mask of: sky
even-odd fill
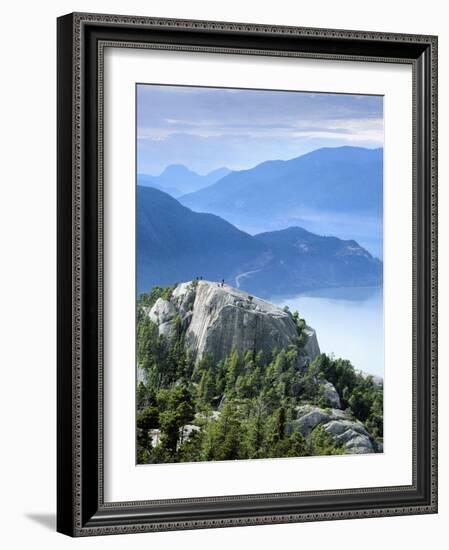
[[[137,88],[137,152],[138,174],[158,175],[170,164],[181,164],[198,173],[205,174],[219,167],[226,167],[232,170],[247,169],[267,160],[285,160],[296,157],[318,148],[349,145],[373,148],[383,146],[383,98],[379,96],[237,89],[139,84]]]

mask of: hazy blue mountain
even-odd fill
[[[202,276],[204,279],[220,281],[223,277],[229,284],[263,297],[278,294],[291,294],[310,289],[338,286],[367,286],[380,284],[382,280],[382,263],[374,258],[354,241],[344,241],[335,237],[321,237],[298,227],[290,228],[286,230],[250,236],[216,215],[193,212],[165,193],[153,188],[138,186],[137,191],[137,279],[138,293],[149,290],[155,285],[168,285]]]
[[[137,178],[137,185],[144,187],[151,187],[165,192],[174,197],[178,197],[183,194],[181,190],[172,186],[166,184],[164,185],[157,181],[158,177],[154,177],[149,175],[143,174],[138,174]]]
[[[233,171],[225,167],[221,167],[212,171],[205,175],[201,176],[203,182],[206,182],[207,187],[208,186],[214,184],[222,178],[228,175]]]
[[[291,207],[293,202],[296,206],[325,210],[382,212],[382,149],[370,149],[354,147],[339,147],[337,148],[323,148],[287,161],[269,161],[262,163],[251,169],[232,172],[207,188],[182,196],[181,202],[187,206],[197,209],[212,211],[216,209],[229,212],[238,211],[261,214]]]
[[[202,214],[193,212],[165,193],[153,188],[137,186],[137,280],[138,292],[147,291],[157,284],[166,285],[193,279],[200,276],[212,280],[229,279],[241,270],[252,269],[258,266],[264,261],[267,248],[264,243],[241,231],[226,221],[212,214]]]
[[[150,186],[164,191],[175,197],[188,193],[196,191],[213,184],[223,177],[231,173],[231,171],[225,167],[219,168],[205,175],[201,175],[189,169],[183,165],[169,165],[159,176],[154,176],[143,174],[138,174],[138,185],[143,186]]]
[[[258,232],[282,229],[296,224],[320,234],[334,234],[357,239],[369,246],[372,251],[380,255],[378,247],[372,246],[370,241],[382,239],[383,180],[383,150],[354,147],[321,148],[288,161],[268,161],[246,170],[232,172],[207,188],[180,197],[180,202],[196,211],[215,213],[242,229],[253,234]],[[367,230],[367,223],[374,228]]]
[[[333,287],[377,286],[382,283],[383,264],[353,240],[344,240],[331,236],[321,236],[311,233],[300,227],[292,227],[284,230],[259,234],[254,237],[270,249],[272,257],[263,267],[239,278],[239,286],[261,296],[295,294],[305,290]]]

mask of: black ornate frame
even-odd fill
[[[72,536],[83,536],[165,530],[187,529],[427,513],[437,512],[437,37],[412,35],[215,22],[90,14],[69,14],[58,19],[58,469],[57,530]],[[102,266],[103,218],[102,130],[103,50],[107,45],[117,47],[136,47],[273,56],[290,56],[412,64],[413,71],[413,217],[413,396],[413,484],[408,486],[291,493],[112,503],[104,503],[102,467],[103,462],[102,433],[103,408],[102,310],[103,270]]]

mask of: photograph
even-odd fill
[[[73,537],[178,531],[184,538],[186,531],[306,522],[327,548],[342,537],[335,530],[324,540],[321,525],[347,532],[346,519],[364,519],[357,542],[373,518],[438,515],[438,65],[438,34],[408,28],[402,12],[375,23],[376,13],[370,13],[370,24],[322,20],[321,10],[312,26],[302,16],[280,19],[278,5],[271,15],[247,22],[208,18],[208,13],[161,16],[73,12],[57,17],[57,358],[57,532]]]
[[[384,98],[380,95],[331,93],[312,90],[281,90],[188,86],[136,82],[136,251],[136,465],[170,463],[371,454],[383,453],[384,333],[383,259],[384,255]]]

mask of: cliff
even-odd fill
[[[217,361],[226,357],[235,349],[241,353],[250,350],[261,351],[267,360],[275,349],[285,348],[298,337],[298,328],[291,314],[276,306],[238,289],[220,283],[207,281],[199,281],[179,284],[173,291],[169,301],[159,298],[148,312],[149,318],[158,326],[159,334],[170,336],[173,326],[173,321],[178,314],[185,332],[186,343],[193,353],[197,362],[207,353],[212,354]],[[320,353],[316,333],[311,327],[307,326],[303,329],[305,343],[297,366],[305,366],[314,360]]]

